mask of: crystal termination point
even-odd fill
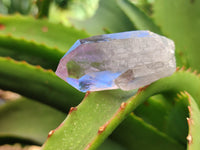
[[[60,61],[56,71],[57,75],[77,89],[83,92],[90,91],[96,91],[112,89],[132,90],[149,84],[159,79],[164,77],[169,76],[175,72],[176,68],[176,63],[174,53],[175,46],[173,41],[163,36],[158,35],[149,31],[129,31],[131,32],[126,32],[110,34],[95,36],[89,38],[78,40],[75,43],[70,49],[63,57]]]

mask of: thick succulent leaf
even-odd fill
[[[87,35],[84,31],[79,31],[71,27],[66,27],[60,24],[54,24],[49,22],[45,19],[41,20],[37,20],[32,17],[24,17],[19,15],[16,15],[12,16],[0,16],[0,25],[2,26],[2,30],[0,30],[0,34],[5,35],[10,35],[16,38],[23,38],[27,40],[32,40],[36,42],[41,44],[42,43],[47,45],[48,46],[53,48],[56,47],[61,50],[66,51],[73,45],[76,40],[88,37],[88,33]]]
[[[164,96],[160,95],[156,95],[147,100],[146,102],[139,106],[138,106],[134,112],[137,116],[141,117],[144,121],[150,124],[156,128],[160,131],[175,139],[180,143],[184,145],[186,145],[186,138],[188,130],[187,122],[186,118],[188,117],[188,113],[187,108],[188,104],[187,101],[185,101],[176,96],[176,98],[166,99]]]
[[[133,3],[138,7],[143,10],[146,14],[151,15],[152,15],[152,5],[154,4],[154,0],[140,0],[138,1],[130,1]]]
[[[132,114],[124,120],[111,135],[111,139],[119,143],[125,147],[129,150],[147,150],[145,149],[152,150],[185,150],[185,147],[181,144],[179,143],[175,140],[164,133],[161,132],[152,126],[148,124],[140,118],[136,116]]]
[[[92,146],[88,143],[92,142],[91,140],[96,138],[97,135],[104,134],[104,130],[106,130],[106,126],[109,124],[109,120],[115,113],[118,109],[122,102],[122,108],[123,106],[123,101],[127,99],[132,95],[134,94],[134,91],[126,92],[125,93],[119,90],[115,90],[111,91],[105,91],[89,93],[86,94],[85,98],[78,107],[72,107],[67,118],[55,131],[52,131],[52,134],[48,136],[48,139],[44,146],[43,150],[59,150],[63,150],[67,147],[70,149],[79,150],[86,149]],[[57,139],[63,139],[61,142],[57,141]],[[86,116],[87,113],[87,118]]]
[[[118,143],[110,139],[106,139],[103,143],[104,144],[99,145],[101,146],[96,149],[97,150],[128,150],[122,146]]]
[[[162,34],[161,30],[160,29],[149,16],[148,16],[141,10],[136,6],[129,0],[117,0],[118,4],[118,5],[124,12],[129,18],[133,23],[135,25],[136,29],[143,30],[149,30],[156,33],[161,34]]]
[[[26,98],[21,98],[21,99],[13,101],[11,101],[1,106],[0,107],[0,144],[5,144],[7,139],[10,143],[12,138],[16,138],[28,140],[38,144],[42,144],[45,140],[48,134],[48,132],[56,127],[62,122],[66,115],[63,113],[48,106],[32,100],[30,100]]]
[[[168,92],[170,91],[175,93],[179,91],[186,90],[190,92],[197,100],[198,105],[200,102],[200,95],[198,91],[198,87],[200,86],[200,78],[194,74],[183,70],[177,72],[173,75],[169,77],[163,78],[147,87],[142,88],[138,90],[137,94],[130,98],[127,98],[130,96],[129,93],[123,92],[117,91],[119,90],[96,92],[88,93],[85,98],[79,106],[71,109],[71,111],[66,119],[57,129],[52,131],[43,147],[43,150],[50,150],[65,149],[65,147],[69,147],[72,149],[94,149],[100,145],[112,132],[136,107],[142,103],[149,97],[155,94],[159,93]],[[60,141],[56,140],[58,139],[63,139]],[[126,94],[127,96],[122,97]]]
[[[61,110],[65,112],[66,112],[69,107],[75,105],[76,105],[80,102],[84,95],[84,94],[78,91],[69,85],[64,81],[58,77],[50,70],[45,70],[38,66],[35,67],[26,63],[27,62],[18,62],[13,60],[9,58],[6,58],[0,57],[0,89],[3,89],[13,91],[34,99],[47,104],[53,107]]]
[[[200,26],[200,10],[199,8],[200,4],[200,0],[156,0],[154,4],[154,17],[156,22],[161,28],[164,33],[164,34],[168,35],[171,39],[175,41],[176,47],[177,48],[176,53],[177,57],[181,58],[179,62],[178,60],[178,65],[182,65],[189,66],[196,69],[200,70],[199,48],[200,46],[199,38],[200,32],[199,28]]]
[[[94,16],[90,18],[83,21],[80,21],[72,19],[70,20],[72,24],[76,27],[80,29],[85,29],[88,33],[93,34],[103,34],[104,32],[104,28],[105,28],[112,32],[120,32],[130,30],[134,30],[134,26],[133,25],[129,19],[119,7],[116,2],[116,0],[100,0],[99,5],[99,7],[96,12]]]
[[[188,116],[188,108],[187,110],[188,105],[188,101],[185,99],[178,96],[179,97],[175,99],[173,106],[167,117],[166,127],[166,131],[165,131],[168,135],[172,137],[181,143],[186,145],[187,141],[186,139],[188,131],[187,119],[186,119]]]
[[[186,118],[188,119],[189,131],[187,138],[188,142],[188,146],[187,149],[190,150],[199,150],[200,146],[200,119],[199,121],[200,113],[200,105],[198,105],[191,95],[189,95],[186,91],[185,94],[181,94],[188,100],[189,100],[189,105],[191,105],[187,108],[189,108],[189,112],[190,118]]]
[[[157,96],[153,96],[146,101],[144,103],[140,105],[134,110],[134,114],[139,117],[143,119],[145,122],[151,125],[157,129],[162,132],[165,132],[166,128],[167,117],[172,108],[170,100],[166,99],[164,96],[160,95],[155,95]]]
[[[41,145],[45,140],[46,139],[49,132],[50,131],[58,126],[64,119],[66,115],[66,114],[63,113],[48,106],[27,98],[21,98],[14,101],[9,102],[1,106],[0,107],[0,144],[13,143],[33,144],[33,143]],[[109,139],[108,138],[99,148],[99,150],[103,149],[104,150],[108,150],[112,148],[116,149],[117,150],[125,150],[124,148],[115,142]]]
[[[48,17],[49,11],[49,7],[52,1],[53,0],[37,0],[36,3],[38,7],[38,13],[37,17],[40,18],[44,17]]]
[[[55,70],[60,59],[64,54],[64,52],[54,48],[50,48],[44,45],[35,43],[36,42],[31,41],[27,41],[24,39],[18,39],[11,36],[8,36],[0,35],[0,56],[6,57],[10,57],[16,60],[24,60],[31,64],[36,65],[40,65],[44,68],[48,69],[52,69]]]

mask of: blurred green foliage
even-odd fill
[[[118,150],[200,150],[200,121],[199,117],[200,107],[200,64],[199,39],[200,29],[200,0],[95,0],[0,0],[0,89],[13,91],[23,96],[19,98],[14,97],[14,101],[8,101],[4,91],[0,91],[0,99],[4,99],[4,102],[0,104],[0,145],[6,144],[19,143],[24,145],[35,144],[41,146],[43,150],[66,150],[70,149],[79,150],[88,150],[97,149],[109,150],[113,149]],[[60,59],[76,40],[99,34],[122,32],[132,30],[148,30],[165,36],[174,40],[176,47],[176,56],[177,66],[182,69],[178,69],[172,76],[158,80],[149,86],[132,91],[111,90],[105,91],[82,93],[78,91],[56,76],[54,72]]]

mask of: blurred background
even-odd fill
[[[74,89],[62,82],[53,74],[60,59],[74,43],[76,40],[94,35],[113,33],[136,30],[149,30],[158,34],[163,35],[175,41],[176,49],[175,53],[176,57],[177,67],[182,67],[189,68],[188,73],[194,71],[191,78],[184,74],[184,80],[195,85],[191,89],[198,98],[199,92],[195,91],[200,88],[196,80],[200,71],[200,11],[200,0],[0,0],[0,106],[0,145],[7,144],[19,143],[26,145],[32,144],[38,147],[21,147],[21,145],[8,145],[0,146],[0,150],[37,150],[45,141],[49,131],[55,128],[65,119],[67,110],[80,103],[84,95],[83,93],[79,93]],[[152,132],[157,134],[157,130],[161,133],[168,136],[177,142],[180,147],[175,147],[174,150],[182,150],[187,148],[187,141],[188,127],[186,117],[188,117],[187,102],[180,100],[174,100],[177,95],[172,92],[158,97],[150,98],[147,103],[137,108],[134,113],[139,119],[135,120],[143,120],[146,124],[156,128]],[[117,138],[117,133],[109,144],[112,149],[124,150],[121,146],[122,145],[129,149],[135,146],[137,150],[141,150],[150,148],[150,146],[144,147],[147,142],[152,146],[152,150],[155,150],[157,143],[148,142],[151,137],[148,139],[142,138],[145,144],[139,145],[141,140],[135,137],[138,141],[134,143],[134,140],[126,141]],[[168,144],[165,149],[173,149],[173,145]],[[56,95],[54,91],[58,92],[61,95]],[[179,86],[186,86],[180,83]],[[53,89],[50,93],[48,89]],[[103,147],[104,150],[110,149]],[[140,145],[144,145],[143,149]],[[146,107],[147,105],[152,107]],[[139,128],[143,131],[143,128]],[[125,140],[129,139],[121,138]]]

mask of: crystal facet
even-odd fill
[[[130,90],[138,88],[149,84],[161,78],[171,75],[176,69],[176,65],[174,53],[174,42],[167,38],[156,34],[149,31],[129,31],[131,32],[126,32],[110,34],[95,36],[89,38],[78,40],[63,57],[60,61],[56,73],[59,77],[66,81],[77,89],[83,92],[90,91],[95,91],[111,89],[115,89],[119,88],[123,90]]]

